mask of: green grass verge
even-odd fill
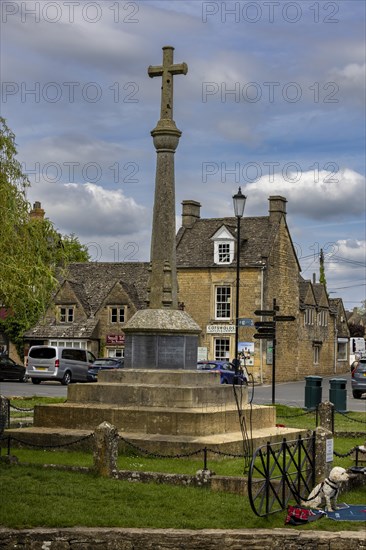
[[[277,422],[286,426],[305,429],[315,429],[316,425],[316,411],[307,412],[300,408],[287,406],[280,404],[275,404],[276,410]],[[335,412],[334,424],[335,432],[361,432],[365,433],[366,425],[366,416],[364,412],[356,412],[352,411],[346,414]]]
[[[159,472],[194,475],[198,469],[203,469],[203,460],[180,458],[175,459],[159,458],[133,454],[123,455],[119,454],[118,459],[118,469],[125,470]],[[15,448],[11,448],[11,454],[16,456],[21,463],[40,464],[52,464],[72,466],[92,466],[93,462],[92,452],[86,452],[72,451],[72,447],[67,447],[63,450],[48,450],[28,448]],[[218,460],[208,454],[208,468],[218,475],[229,476],[242,476],[244,472],[244,459],[226,458]],[[347,454],[354,446],[363,444],[364,440],[360,438],[334,438],[334,450],[340,454]],[[347,468],[354,465],[354,459],[350,456],[345,458],[334,457],[334,466],[340,466]]]
[[[194,529],[216,529],[271,528],[284,527],[285,511],[263,518],[255,516],[251,509],[247,498],[227,493],[216,493],[203,489],[150,484],[132,483],[97,477],[90,474],[44,470],[40,467],[12,466],[2,464],[0,468],[0,491],[6,498],[0,499],[0,526],[12,528],[93,526],[94,527],[114,527]],[[335,531],[346,530],[363,530],[365,525],[354,522],[337,522],[323,519],[300,528],[303,529]],[[342,495],[342,500],[350,504],[364,502],[364,490]]]

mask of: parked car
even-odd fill
[[[88,369],[87,380],[92,382],[97,381],[98,374],[100,370],[120,369],[124,367],[124,358],[119,358],[104,358],[95,360],[91,368]]]
[[[88,369],[92,367],[96,359],[94,355],[89,351],[84,349],[42,345],[37,345],[30,348],[27,360],[27,367],[26,372],[34,384],[38,384],[42,381],[49,381],[53,380],[60,381],[62,385],[67,385],[71,382],[87,382]]]
[[[206,361],[199,361],[197,364],[197,369],[199,370],[210,371],[220,376],[220,384],[233,384],[235,376],[235,369],[233,364],[227,361],[208,360]],[[247,383],[247,379],[243,374],[239,372],[238,377],[238,383],[240,384]]]
[[[28,377],[26,373],[26,370],[24,366],[16,363],[11,359],[7,357],[0,357],[0,381],[7,380],[16,380],[20,382],[28,382]]]
[[[362,394],[366,393],[366,359],[361,359],[358,364],[353,370],[351,376],[351,381],[353,397],[357,399],[361,398]]]

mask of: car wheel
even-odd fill
[[[361,391],[353,390],[353,397],[356,399],[361,399],[362,395],[362,392]]]
[[[41,383],[41,380],[36,378],[33,378],[31,379],[32,383],[37,385]]]
[[[71,373],[68,371],[66,371],[61,381],[61,384],[64,385],[69,385],[71,382]]]
[[[28,382],[29,378],[27,374],[22,375],[19,379],[19,382],[24,383]]]

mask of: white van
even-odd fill
[[[46,381],[55,380],[60,381],[62,385],[67,385],[71,382],[80,382],[87,381],[88,369],[92,367],[96,358],[90,351],[83,349],[41,345],[30,347],[27,361],[26,374],[29,376],[34,384],[38,384],[42,381]]]

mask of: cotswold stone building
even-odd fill
[[[309,374],[331,374],[347,372],[349,332],[341,299],[329,300],[323,284],[304,280],[286,221],[286,198],[272,195],[269,199],[269,211],[267,216],[242,218],[240,240],[239,349],[248,369],[258,381],[270,381],[272,373],[272,340],[256,340],[254,322],[261,319],[253,314],[257,310],[271,310],[275,298],[281,315],[294,316],[294,321],[277,323],[276,381],[300,379]],[[149,263],[90,263],[71,265],[67,277],[62,281],[45,318],[26,334],[27,347],[40,342],[86,348],[101,356],[120,356],[124,354],[124,323],[139,309],[146,307]],[[177,234],[177,264],[180,307],[185,309],[199,325],[202,331],[199,340],[199,358],[220,359],[234,359],[235,326],[237,218],[201,219],[200,204],[195,201],[183,201],[182,225]]]

